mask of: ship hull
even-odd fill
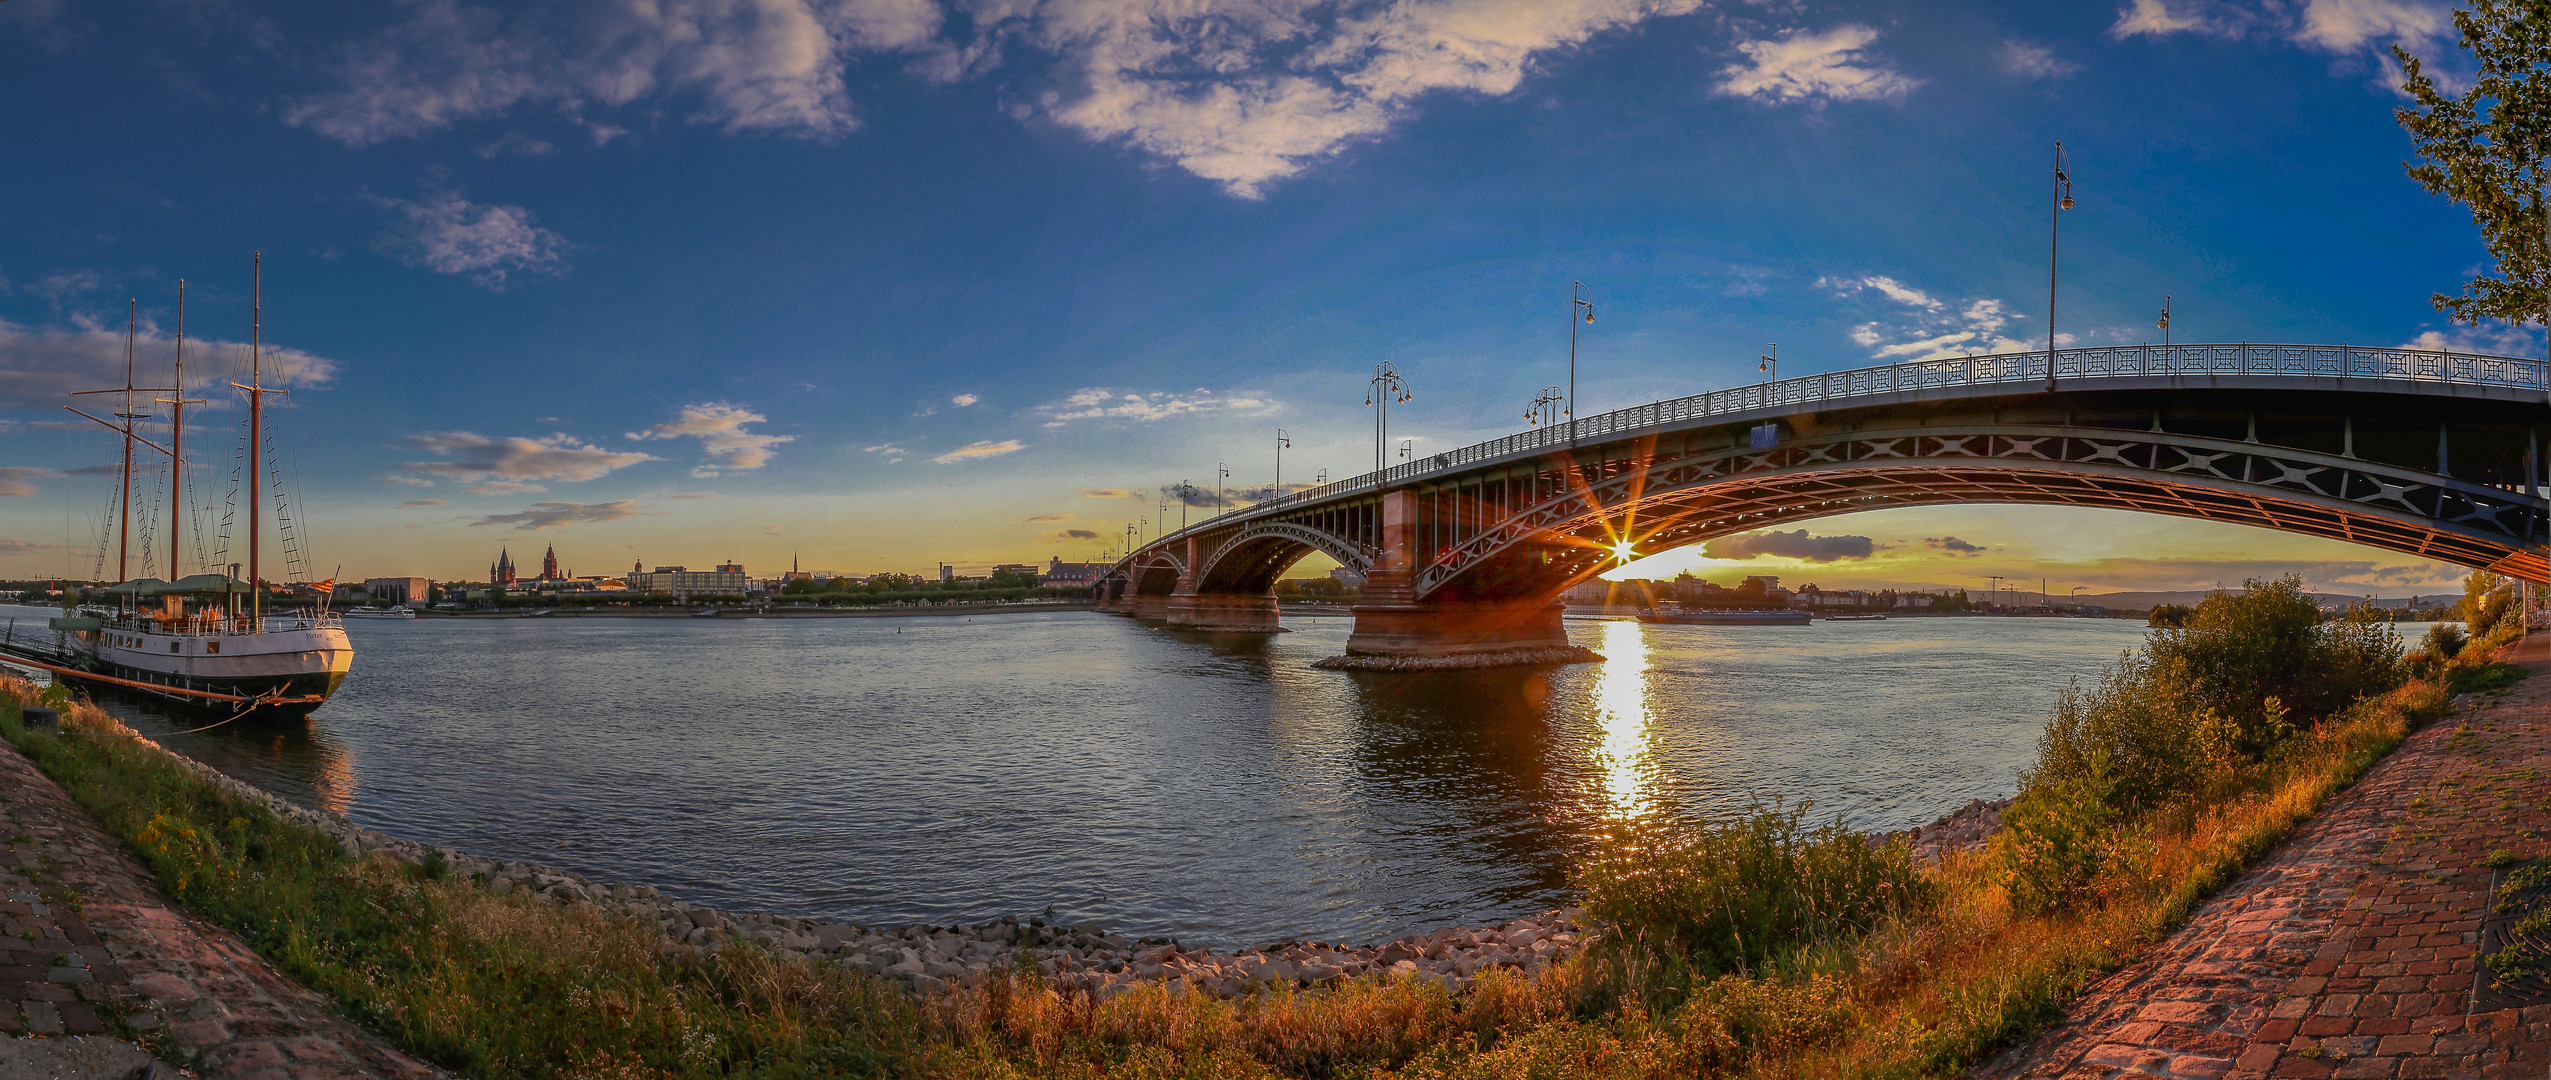
[[[92,690],[109,690],[194,711],[227,716],[240,713],[245,702],[200,696],[210,694],[246,699],[268,699],[248,711],[255,716],[300,716],[317,708],[341,686],[352,666],[352,648],[341,625],[288,625],[255,633],[211,635],[175,634],[111,625],[73,635],[74,670],[56,670],[56,676]]]

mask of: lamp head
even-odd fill
[[[1588,303],[1584,317],[1584,321],[1589,324],[1595,321],[1594,311],[1592,305]]]
[[[2073,197],[2067,194],[2060,199],[2059,205],[2061,209],[2068,210],[2074,208],[2075,203]]]

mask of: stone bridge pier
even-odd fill
[[[1322,661],[1320,667],[1404,671],[1591,661],[1601,657],[1569,642],[1562,623],[1563,603],[1546,588],[1528,588],[1509,596],[1418,597],[1415,579],[1422,557],[1418,549],[1418,495],[1398,490],[1380,497],[1380,546],[1353,611],[1355,622],[1345,655]]]

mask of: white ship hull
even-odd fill
[[[72,632],[69,644],[85,671],[121,681],[83,680],[81,672],[64,672],[65,677],[217,712],[237,712],[243,703],[201,696],[205,694],[279,702],[258,708],[262,712],[307,713],[335,692],[351,669],[353,652],[343,626],[324,616],[317,618],[269,617],[253,632],[197,633],[172,632],[155,624],[112,621],[98,629]]]

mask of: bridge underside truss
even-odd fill
[[[1755,449],[1659,453],[1632,446],[1582,470],[1587,478],[1556,495],[1517,505],[1479,485],[1418,492],[1416,596],[1445,598],[1513,596],[1555,590],[1606,568],[1616,544],[1631,541],[1642,554],[1781,523],[1891,507],[1986,503],[2093,506],[2237,523],[2318,536],[2540,580],[2551,574],[2543,553],[2546,531],[2544,501],[2513,491],[2351,458],[2241,441],[2172,434],[2003,425],[1946,432],[1910,430],[1863,432]]]

